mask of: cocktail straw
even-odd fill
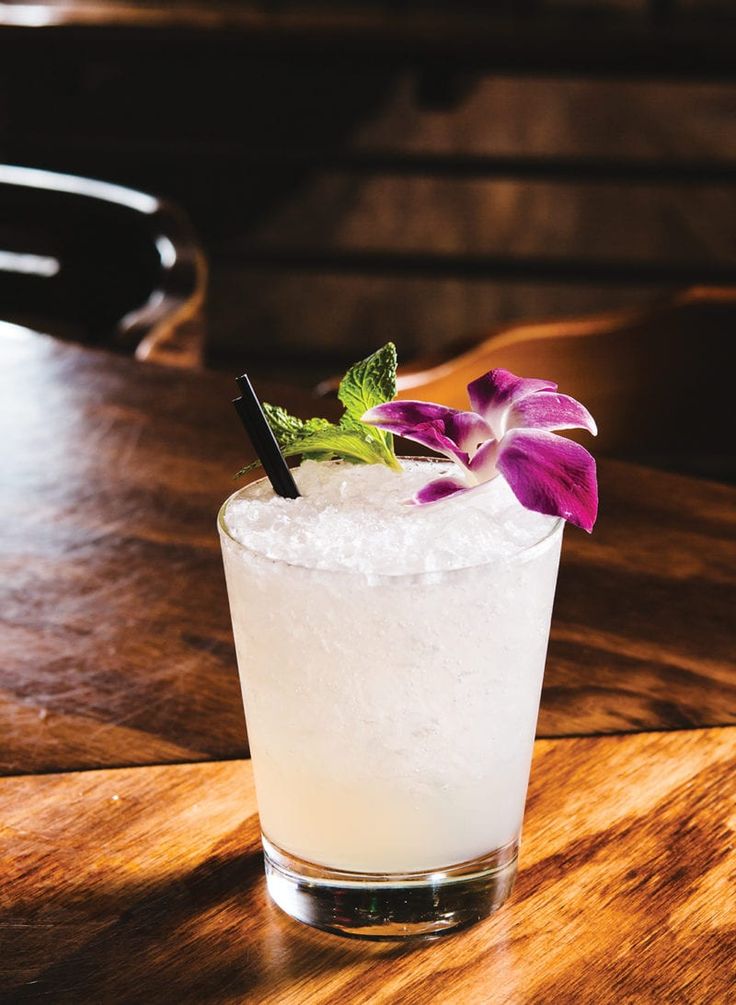
[[[234,399],[233,404],[259,458],[276,494],[288,498],[297,498],[300,494],[282,453],[266,418],[259,400],[246,373],[235,379],[241,392],[241,397]]]

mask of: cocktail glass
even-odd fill
[[[237,541],[228,530],[228,506],[238,492],[222,506],[218,520],[262,830],[268,891],[276,903],[291,916],[312,926],[347,935],[380,938],[437,935],[470,924],[494,911],[507,899],[514,882],[564,521],[551,519],[540,539],[513,556],[446,571],[390,575],[316,569],[267,558]]]

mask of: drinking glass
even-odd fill
[[[318,569],[271,559],[239,543],[228,530],[228,505],[237,493],[222,506],[218,521],[259,808],[268,889],[273,900],[291,916],[310,925],[347,935],[380,938],[436,935],[472,923],[496,910],[509,896],[514,880],[564,522],[555,518],[535,543],[514,555],[447,571],[387,575]]]

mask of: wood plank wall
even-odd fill
[[[553,182],[539,178],[473,177],[456,168],[467,159],[509,157],[705,160],[736,157],[736,132],[730,122],[735,91],[732,87],[492,77],[481,79],[465,99],[447,108],[426,108],[417,101],[417,77],[408,72],[398,78],[379,109],[348,138],[356,156],[389,150],[395,164],[374,169],[325,169],[305,178],[247,234],[223,235],[218,248],[213,305],[241,302],[239,317],[245,329],[297,349],[307,332],[309,344],[338,350],[346,339],[368,348],[379,334],[393,339],[409,354],[441,353],[451,344],[473,339],[497,321],[583,312],[636,302],[689,281],[713,267],[732,271],[736,261],[734,188],[720,184],[585,182],[580,175]],[[410,174],[401,169],[405,156],[435,154],[446,160],[438,170]],[[214,332],[232,340],[232,324],[225,313],[213,316]],[[620,265],[621,282],[605,282],[607,262]],[[660,267],[662,280],[651,279]]]
[[[287,358],[310,377],[391,337],[405,357],[440,357],[504,320],[558,316],[635,303],[695,281],[736,282],[736,131],[734,123],[736,84],[729,80],[643,79],[481,72],[383,59],[312,58],[274,52],[248,55],[208,37],[106,42],[98,48],[41,44],[20,54],[0,31],[0,159],[95,175],[149,189],[178,201],[192,216],[211,263],[209,359],[232,366],[247,359],[278,368]]]

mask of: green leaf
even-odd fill
[[[324,458],[335,456],[357,463],[387,463],[385,456],[376,443],[363,429],[357,428],[350,429],[331,425],[330,428],[322,428],[295,442],[284,451],[286,457],[299,453],[314,459],[316,454]]]
[[[390,342],[376,352],[350,367],[339,386],[338,397],[345,407],[347,416],[359,421],[367,410],[377,405],[393,400],[396,394],[397,355],[395,345]]]
[[[379,452],[389,466],[396,468],[398,464],[395,457],[392,434],[360,422],[364,413],[376,405],[393,400],[396,394],[397,355],[395,345],[391,341],[367,358],[353,365],[347,372],[339,386],[338,397],[346,409],[340,424],[347,427],[351,421],[359,423],[367,430],[370,437],[379,447]]]
[[[302,453],[302,458],[305,460],[311,460],[319,462],[328,461],[334,459],[336,455],[334,451],[318,450],[311,451],[305,449]]]
[[[233,475],[233,479],[237,479],[249,473],[262,465],[260,460],[256,460],[241,468]]]
[[[280,406],[275,406],[264,402],[262,407],[267,420],[280,446],[285,446],[302,436],[304,421],[290,414],[287,410]]]
[[[280,447],[285,447],[313,432],[332,425],[327,419],[315,418],[304,420],[292,415],[282,407],[264,403],[263,407],[264,413]]]
[[[285,457],[300,455],[305,459],[320,461],[342,458],[352,463],[383,463],[395,470],[401,470],[393,449],[392,435],[360,421],[362,416],[369,408],[393,399],[396,393],[396,375],[397,361],[395,345],[388,343],[383,348],[350,368],[339,385],[338,396],[346,410],[337,425],[321,417],[304,420],[292,415],[282,407],[264,403],[263,410],[268,422]],[[259,466],[260,462],[256,461],[241,469],[234,477],[239,477]]]
[[[290,448],[310,434],[332,425],[327,419],[315,418],[304,420],[292,415],[285,408],[264,402],[262,406],[264,413],[282,452],[286,453]],[[238,478],[261,466],[261,462],[257,459],[241,468],[233,477]],[[309,455],[309,459],[320,460],[330,459],[334,454],[322,456],[316,452]],[[298,450],[290,453],[298,453]]]
[[[381,462],[396,470],[400,470],[400,466],[393,449],[393,438],[391,434],[387,434],[380,430],[352,418],[345,413],[340,420],[339,428],[348,432],[361,434],[370,444],[378,459],[372,463]]]

